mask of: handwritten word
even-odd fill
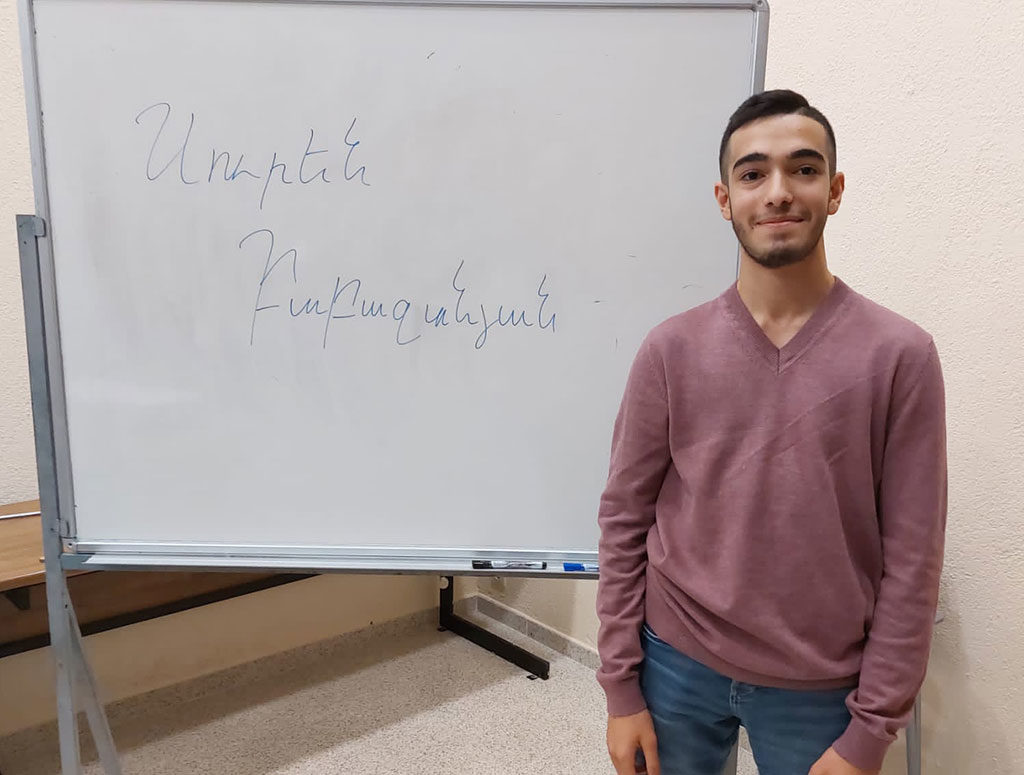
[[[367,293],[361,278],[336,276],[331,290],[319,296],[294,294],[287,298],[272,298],[279,303],[268,303],[265,286],[276,272],[290,270],[291,286],[299,286],[299,253],[293,247],[278,254],[275,233],[269,229],[257,229],[241,239],[238,249],[243,249],[250,240],[262,239],[266,245],[265,259],[255,295],[250,324],[250,345],[255,345],[257,320],[261,314],[277,310],[277,319],[294,320],[315,317],[323,318],[322,347],[326,348],[332,325],[339,320],[388,321],[394,324],[394,341],[397,346],[408,346],[424,335],[415,331],[467,328],[478,332],[472,345],[478,350],[485,346],[493,327],[556,332],[556,313],[545,311],[551,296],[545,289],[547,274],[543,275],[530,306],[491,305],[467,299],[468,287],[460,278],[466,262],[460,262],[451,279],[452,298],[445,304],[423,304],[422,326],[419,322],[418,304],[408,297],[382,300]]]
[[[246,154],[212,146],[208,164],[202,160],[201,153],[190,146],[196,123],[196,113],[190,113],[183,139],[170,140],[165,135],[173,110],[168,102],[160,102],[146,108],[135,117],[135,124],[141,126],[144,120],[156,129],[146,163],[146,177],[151,182],[159,179],[174,168],[170,175],[186,186],[243,181],[253,182],[254,188],[259,189],[259,209],[263,210],[271,184],[290,185],[330,184],[334,182],[328,175],[328,168],[323,161],[312,158],[331,152],[326,148],[315,148],[317,132],[310,128],[303,152],[299,156],[297,143],[291,169],[276,150],[271,152],[269,163],[246,163]],[[366,177],[366,165],[359,165],[354,156],[361,141],[353,137],[357,118],[353,118],[344,137],[344,144],[347,149],[342,167],[342,176],[346,182],[358,179],[362,185],[369,186]]]

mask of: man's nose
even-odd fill
[[[777,171],[770,174],[767,181],[766,194],[767,198],[766,205],[776,207],[788,204],[792,201],[792,193],[788,184],[787,176],[782,171]]]

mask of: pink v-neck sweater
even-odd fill
[[[611,715],[629,715],[645,708],[637,673],[643,658],[639,632],[644,620],[678,651],[740,682],[802,690],[850,687],[851,723],[834,746],[843,758],[865,769],[878,768],[897,731],[906,725],[926,671],[942,563],[947,492],[943,379],[931,336],[910,322],[863,297],[838,280],[800,331],[781,349],[774,346],[747,310],[734,285],[713,301],[667,320],[648,335],[634,360],[614,429],[609,478],[600,503],[599,674]]]

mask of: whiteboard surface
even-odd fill
[[[596,552],[598,501],[607,472],[611,429],[630,363],[645,333],[664,318],[716,296],[735,278],[735,239],[712,199],[719,141],[727,116],[750,91],[754,60],[754,12],[729,9],[382,5],[112,0],[35,0],[37,62],[75,510],[76,541],[186,552],[201,545],[256,546],[267,556],[284,547],[571,552]]]

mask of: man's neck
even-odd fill
[[[784,267],[772,269],[766,268],[757,263],[741,250],[741,261],[737,289],[740,297],[757,322],[763,327],[769,323],[782,324],[806,320],[832,289],[835,278],[828,269],[823,251],[818,251],[801,262]]]

